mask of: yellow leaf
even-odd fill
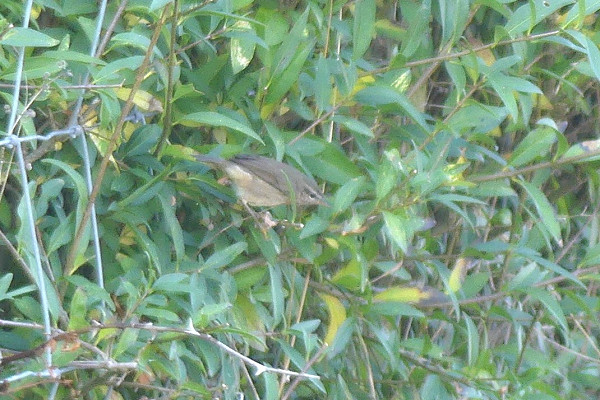
[[[138,90],[135,94],[133,99],[133,103],[143,111],[156,112],[162,112],[163,108],[161,102],[155,97],[148,92],[142,90]],[[126,102],[131,92],[131,88],[117,88],[115,91],[118,98]]]
[[[368,86],[372,85],[375,81],[374,77],[370,75],[366,75],[359,78],[356,82],[347,98],[350,99],[357,93]],[[335,88],[334,98],[342,98],[341,94]],[[349,106],[356,103],[352,101],[348,101]]]
[[[327,307],[329,315],[329,324],[326,336],[324,342],[331,346],[339,328],[346,319],[347,317],[345,308],[338,298],[330,295],[324,294],[320,294]]]
[[[370,75],[366,75],[358,79],[355,85],[351,94],[351,96],[355,94],[369,85],[373,84],[375,81],[374,77]]]
[[[175,144],[167,144],[160,156],[168,156],[172,157],[176,159],[182,159],[190,161],[196,161],[195,154],[198,154],[198,152],[189,147],[183,145]]]
[[[450,290],[454,293],[458,291],[462,286],[466,272],[467,268],[467,260],[463,258],[458,258],[450,275],[449,282],[448,282]]]
[[[435,288],[427,287],[421,288],[409,286],[405,287],[398,286],[389,288],[377,294],[373,298],[374,302],[394,302],[415,304],[418,306],[430,306],[443,304],[449,301],[448,296],[447,296]]]
[[[484,62],[487,66],[491,66],[495,63],[496,59],[491,49],[488,48],[481,49],[483,46],[483,44],[478,38],[473,37],[466,38],[473,48],[480,48],[481,50],[478,51],[478,55]]]
[[[416,287],[391,287],[377,294],[372,299],[377,302],[382,302],[389,301],[394,302],[413,303],[417,303],[428,296],[428,294],[420,289]]]
[[[324,238],[325,243],[330,247],[335,250],[339,249],[340,246],[338,241],[334,239],[330,238]]]
[[[121,232],[120,239],[119,241],[121,245],[126,246],[133,246],[136,242],[136,235],[135,233],[129,226],[125,225]]]

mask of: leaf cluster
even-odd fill
[[[95,29],[98,1],[35,1],[29,28],[16,27],[26,14],[20,1],[6,0],[0,7],[0,92],[8,112],[0,117],[0,126],[23,139],[24,157],[32,169],[20,171],[16,150],[4,141],[0,147],[0,347],[0,391],[16,398],[114,398],[397,399],[585,399],[598,397],[599,333],[597,284],[600,258],[597,90],[600,68],[597,30],[600,1],[375,1],[173,0],[109,2],[99,36]],[[195,153],[229,156],[242,152],[264,155],[284,161],[315,178],[329,199],[330,207],[304,208],[281,206],[268,210],[277,225],[264,231],[240,204],[220,173],[194,160]],[[58,136],[47,142],[33,138],[74,124],[86,132],[80,137]],[[46,337],[41,328],[45,312],[49,313],[55,337]],[[36,236],[32,240],[26,192],[30,194]],[[47,287],[47,302],[40,300],[39,281]],[[18,102],[13,104],[13,86],[22,85]],[[15,130],[9,117],[12,105],[17,104]],[[39,280],[35,269],[38,257],[45,275]],[[45,363],[44,352],[52,352],[52,368]],[[99,243],[95,244],[93,218],[97,221]],[[99,43],[98,52],[89,56],[91,43]],[[86,157],[91,163],[91,178],[86,177]],[[28,186],[22,186],[21,173],[27,172]]]

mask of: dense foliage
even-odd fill
[[[22,1],[6,0],[0,4],[0,93],[6,105],[0,126],[20,137],[28,170],[21,169],[15,140],[0,147],[0,383],[0,391],[16,399],[53,398],[396,399],[587,399],[600,397],[598,273],[600,266],[597,82],[600,76],[599,0],[326,1],[322,0],[153,0],[110,1],[104,15],[95,0],[35,0],[28,28],[20,27],[29,14]],[[240,152],[265,155],[284,161],[315,177],[332,206],[270,208],[276,226],[264,231],[241,205],[220,174],[193,159],[197,152],[229,157]],[[35,282],[37,257],[45,274],[47,305]],[[87,186],[81,131],[85,133],[91,166],[91,187]],[[46,141],[33,138],[73,126],[82,128]],[[30,193],[36,240],[31,239],[25,192]],[[13,87],[22,70],[18,110],[13,110]],[[46,338],[42,325],[44,312],[49,312],[53,335]],[[100,260],[94,247],[92,220],[98,220]],[[27,192],[20,179],[27,172]]]

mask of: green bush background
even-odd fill
[[[110,1],[102,26],[99,54],[89,56],[99,4],[95,1],[35,1],[29,29],[20,28],[25,14],[21,1],[7,0],[0,5],[0,92],[7,108],[0,125],[7,128],[20,46],[26,46],[16,134],[23,137],[66,128],[75,111],[90,146],[96,211],[100,230],[104,289],[99,284],[87,213],[89,205],[79,140],[24,143],[34,213],[53,326],[75,336],[57,341],[52,364],[61,369],[80,361],[107,360],[138,363],[126,370],[103,367],[70,369],[55,380],[38,376],[5,382],[23,371],[47,371],[41,354],[6,364],[0,371],[1,390],[12,398],[109,398],[414,399],[587,399],[600,396],[598,296],[599,257],[598,90],[600,59],[597,15],[600,1],[416,1],[222,0],[200,1]],[[0,265],[1,355],[39,347],[46,340],[40,327],[42,309],[32,272],[34,261],[14,148],[0,148]],[[302,229],[277,227],[263,234],[215,173],[192,159],[195,152],[220,154],[255,153],[283,160],[316,178],[332,204],[314,209],[276,207],[274,217],[304,224]],[[321,379],[290,377],[243,362],[242,353],[262,366],[316,375]],[[133,108],[145,114],[145,124],[125,120]]]

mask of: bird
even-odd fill
[[[234,184],[237,195],[245,206],[270,207],[285,204],[294,204],[300,206],[320,205],[325,206],[329,205],[314,179],[306,175],[288,164],[263,156],[248,154],[238,154],[228,160],[213,155],[196,154],[195,158],[199,161],[221,170],[227,175]]]

